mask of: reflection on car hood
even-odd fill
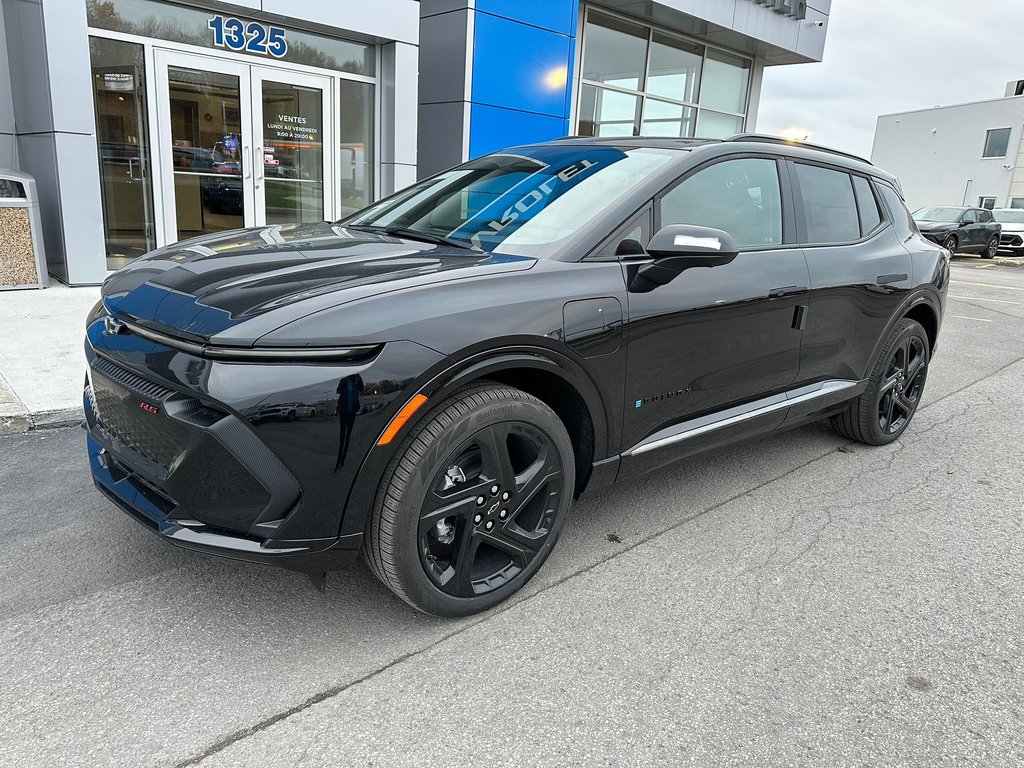
[[[930,222],[918,221],[917,224],[919,229],[923,231],[929,231],[952,228],[958,226],[955,222]]]
[[[483,252],[436,245],[348,229],[327,223],[254,228],[210,235],[164,247],[138,259],[109,277],[103,287],[104,302],[110,312],[154,329],[205,342],[227,331],[225,343],[249,343],[272,329],[316,311],[350,301],[428,283],[530,268],[536,261],[528,257],[495,255]]]

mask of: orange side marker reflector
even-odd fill
[[[408,420],[423,404],[427,402],[428,398],[421,394],[417,394],[406,403],[399,413],[395,415],[382,435],[378,440],[376,446],[383,446],[389,444],[402,428]]]

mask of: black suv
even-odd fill
[[[912,215],[922,235],[936,243],[940,244],[952,253],[976,253],[987,259],[994,258],[1000,246],[1001,224],[996,221],[991,211],[982,208],[954,207],[945,206],[921,208],[915,211]]]
[[[96,485],[113,503],[172,542],[192,549],[306,571],[318,582],[361,550],[374,573],[400,597],[423,611],[458,616],[488,608],[518,590],[549,556],[575,497],[705,450],[828,417],[843,436],[876,446],[899,438],[920,403],[941,322],[949,273],[949,253],[919,236],[892,177],[857,157],[745,134],[728,140],[568,139],[491,154],[425,180],[338,223],[275,226],[211,235],[157,250],[110,276],[88,321],[86,406],[89,454]]]

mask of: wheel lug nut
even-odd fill
[[[507,501],[510,497],[510,492],[506,491],[501,494],[501,498],[503,501]]]
[[[476,502],[477,506],[482,506],[485,502],[486,500],[484,496],[481,496],[477,497]]]
[[[507,518],[508,513],[508,509],[501,509],[499,512],[499,518],[503,520]]]
[[[474,516],[473,520],[474,524],[475,524],[479,525],[482,520],[482,515],[478,513]]]
[[[497,494],[499,490],[499,486],[497,485],[492,485],[490,489],[490,493],[493,495],[497,495]]]
[[[485,526],[486,530],[490,531],[491,530],[492,530],[494,526],[494,522],[492,521],[488,521]]]

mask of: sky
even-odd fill
[[[1024,79],[1024,0],[832,0],[823,63],[770,67],[765,70],[757,127],[760,133],[779,134],[794,127],[808,131],[808,141],[869,157],[877,115],[1001,97],[1009,80]]]

